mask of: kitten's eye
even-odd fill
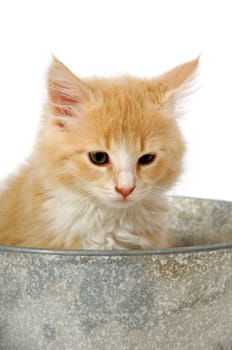
[[[152,163],[155,159],[156,155],[155,157],[155,154],[146,154],[142,156],[141,156],[138,161],[138,164],[141,165],[146,165]]]
[[[104,165],[109,163],[109,157],[107,153],[105,152],[89,152],[89,158],[91,161],[93,163],[97,165]]]

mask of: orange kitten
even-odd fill
[[[165,232],[165,219],[167,208],[165,192],[176,180],[181,171],[181,167],[184,150],[184,142],[176,121],[175,105],[197,67],[198,59],[179,66],[157,78],[143,80],[130,77],[123,77],[115,79],[92,79],[81,81],[58,60],[54,59],[48,72],[48,98],[35,148],[27,164],[13,178],[9,179],[0,197],[0,244],[21,246],[66,249],[150,249],[168,246],[168,241]]]

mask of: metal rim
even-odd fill
[[[72,256],[130,256],[165,255],[172,255],[192,253],[206,252],[220,250],[232,249],[232,241],[227,243],[215,244],[200,246],[180,247],[168,249],[146,250],[57,250],[34,248],[29,248],[6,246],[0,246],[0,252],[14,253],[33,254],[51,255]]]

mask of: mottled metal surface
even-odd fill
[[[232,203],[226,201],[206,200],[191,198],[174,197],[169,199],[170,205],[172,209],[170,214],[169,227],[172,232],[174,245],[188,246],[197,245],[205,245],[232,241]]]
[[[72,252],[29,250],[0,248],[0,350],[7,350],[154,350],[223,350],[232,350],[232,242],[232,203],[182,198],[171,199],[173,211],[170,217],[170,227],[177,245],[205,243],[221,243],[213,246],[154,251],[126,252]]]

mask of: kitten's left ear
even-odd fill
[[[178,66],[163,74],[157,78],[155,80],[158,85],[158,102],[161,107],[171,108],[172,109],[178,101],[181,95],[185,94],[186,90],[188,92],[189,88],[193,80],[199,64],[199,56],[197,59],[187,62]]]
[[[77,117],[84,111],[86,103],[88,103],[93,97],[93,95],[89,88],[78,78],[61,62],[57,59],[53,57],[53,61],[49,69],[47,78],[48,82],[48,90],[49,104],[53,115],[61,126],[63,126],[69,117]]]

